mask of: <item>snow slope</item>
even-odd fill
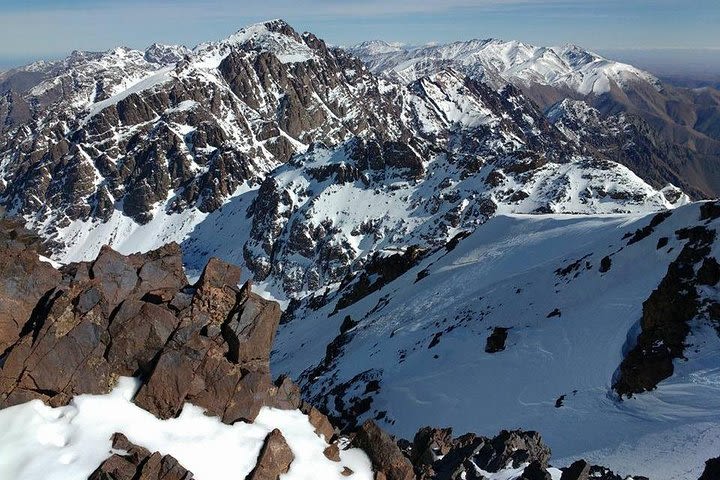
[[[333,411],[338,404],[351,409],[364,397],[373,398],[369,410],[358,418],[377,418],[385,428],[406,437],[423,425],[452,426],[457,432],[474,431],[486,435],[505,427],[540,430],[557,458],[568,460],[586,457],[623,474],[641,473],[655,479],[697,478],[705,460],[717,453],[720,424],[720,340],[704,319],[694,320],[686,362],[676,362],[676,373],[655,391],[621,401],[611,390],[613,376],[636,335],[644,301],[658,284],[684,243],[673,234],[680,228],[699,224],[697,203],[677,210],[648,237],[629,246],[623,236],[649,224],[650,217],[641,215],[588,216],[516,215],[494,217],[449,252],[443,248],[388,285],[332,315],[338,297],[332,297],[324,307],[299,309],[291,322],[280,329],[272,361],[275,368],[301,378],[307,394]],[[506,350],[493,354],[484,352],[486,339],[495,327],[509,328]],[[306,365],[318,365],[326,356],[326,344],[341,337],[341,352],[331,359],[328,369],[312,370]],[[338,336],[346,315],[359,323],[344,336]],[[600,260],[609,255],[613,264],[608,272],[600,273]],[[363,393],[372,379],[380,383],[376,393]],[[655,248],[660,237],[669,237],[668,246]],[[720,256],[720,245],[716,242],[711,255]],[[717,299],[716,288],[705,293]],[[716,219],[708,228],[718,228]]]

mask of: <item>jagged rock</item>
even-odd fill
[[[169,455],[162,455],[157,452],[151,453],[146,449],[132,444],[124,435],[117,433],[112,436],[112,449],[121,451],[125,453],[115,453],[102,463],[90,476],[87,480],[193,480],[193,474],[180,465],[176,459]]]
[[[524,469],[522,474],[519,480],[552,480],[551,474],[543,467],[539,461],[534,460]]]
[[[86,393],[105,394],[113,387],[118,376],[139,376],[144,379],[135,400],[138,405],[162,418],[176,417],[186,402],[196,404],[227,423],[243,420],[252,421],[264,404],[284,408],[296,408],[300,405],[299,392],[288,378],[273,386],[269,372],[269,354],[280,317],[279,306],[254,294],[248,283],[239,289],[240,269],[215,259],[209,262],[195,287],[188,286],[182,267],[181,253],[178,245],[170,245],[146,254],[125,256],[105,247],[94,262],[67,265],[62,275],[51,268],[45,279],[55,280],[56,284],[22,320],[23,334],[9,349],[0,372],[0,404],[8,406],[38,398],[54,405],[62,405],[75,395]],[[330,440],[332,427],[316,413],[313,417]],[[31,271],[15,273],[15,280],[25,281],[35,273]]]
[[[560,480],[588,480],[591,466],[584,460],[578,460],[572,464],[568,467],[564,469]]]
[[[492,471],[496,471],[504,466],[511,460],[514,467],[526,461],[538,461],[542,468],[547,468],[550,455],[550,449],[543,442],[541,436],[538,432],[530,431],[525,432],[517,430],[513,431],[504,431],[492,440],[493,450],[490,455],[488,461],[483,463],[487,465],[487,470]]]
[[[278,429],[274,429],[265,439],[264,444],[259,454],[256,465],[252,472],[246,478],[246,480],[278,480],[282,474],[287,473],[294,458],[293,454],[286,442],[284,437]]]
[[[611,267],[612,263],[610,256],[606,256],[601,259],[599,271],[601,273],[605,273],[609,271]]]
[[[276,408],[285,409],[299,409],[303,403],[300,387],[289,377],[285,375],[282,375],[275,381],[272,396],[273,401],[272,406]]]
[[[492,333],[488,337],[486,341],[485,351],[488,353],[496,353],[504,350],[506,341],[508,336],[508,328],[500,327],[495,327]]]
[[[326,456],[325,457],[333,461],[338,462],[340,461],[339,449],[337,445],[338,444],[330,444],[322,453]]]
[[[441,458],[448,454],[454,445],[451,428],[440,429],[428,427],[424,427],[415,434],[409,454],[410,459],[414,467],[416,472],[420,478],[432,478],[434,475],[433,465]]]
[[[375,470],[382,473],[389,480],[414,480],[415,476],[412,465],[409,460],[405,457],[395,442],[387,433],[383,431],[372,421],[368,419],[356,433],[352,441],[352,446],[363,449],[369,457]]]
[[[48,264],[39,260],[37,240],[18,223],[0,217],[0,239],[2,243],[0,259],[0,356],[9,347],[16,342],[33,315],[33,311],[40,301],[49,294],[61,280],[61,274]]]
[[[700,480],[715,480],[720,478],[720,457],[710,459],[705,462],[705,467],[699,479]]]
[[[427,252],[416,244],[407,248],[406,252],[385,256],[375,254],[366,265],[362,273],[358,276],[344,281],[341,287],[342,295],[336,304],[335,311],[338,311],[351,305],[387,284],[398,277],[417,264]]]
[[[323,436],[327,442],[331,442],[335,436],[335,429],[327,417],[315,407],[308,403],[303,401],[300,406],[300,410],[307,415],[308,420],[315,429],[315,432],[319,435]]]

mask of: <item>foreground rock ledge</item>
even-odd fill
[[[25,319],[15,340],[11,336],[0,377],[0,407],[6,407],[38,398],[53,406],[65,405],[75,394],[108,394],[119,376],[141,377],[142,384],[135,400],[138,405],[161,418],[175,418],[186,401],[199,406],[226,422],[253,421],[262,406],[299,407],[299,396],[288,400],[287,391],[280,396],[270,377],[269,354],[281,312],[277,303],[265,300],[252,292],[248,282],[240,288],[241,269],[216,259],[209,261],[199,281],[190,287],[183,271],[179,245],[172,244],[141,255],[124,256],[104,246],[95,261],[72,264],[62,268],[53,287],[36,283],[37,289],[29,298],[40,298]],[[31,275],[43,265],[36,257],[27,267]]]

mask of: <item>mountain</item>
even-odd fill
[[[644,212],[681,205],[687,198],[671,187],[658,192],[600,152],[583,153],[572,139],[549,123],[537,106],[511,84],[497,90],[449,68],[402,87],[372,75],[356,57],[328,46],[311,34],[299,34],[281,20],[247,27],[223,41],[199,45],[191,53],[179,47],[153,47],[145,52],[116,49],[100,54],[75,53],[51,76],[21,95],[26,103],[37,106],[31,121],[9,129],[0,148],[3,172],[2,200],[12,212],[22,214],[56,246],[56,258],[66,261],[87,258],[107,242],[124,252],[157,247],[170,240],[186,241],[190,266],[200,269],[210,254],[222,252],[228,258],[245,264],[281,298],[335,284],[376,252],[404,248],[411,244],[426,248],[446,241],[459,232],[471,230],[496,212]],[[351,206],[361,197],[379,208],[354,211]],[[41,98],[54,88],[63,94],[49,106]],[[232,238],[217,234],[227,228],[232,224]],[[172,66],[157,62],[176,60],[180,52],[184,56]],[[348,202],[344,212],[331,206]]]
[[[379,41],[367,42],[348,49],[366,62],[372,71],[394,81],[403,84],[425,75],[450,67],[498,87],[506,83],[513,83],[543,108],[548,108],[565,99],[583,100],[606,116],[624,113],[643,119],[662,143],[671,145],[661,165],[650,173],[649,178],[659,176],[667,182],[674,177],[684,177],[691,187],[688,191],[696,198],[720,196],[719,160],[720,156],[720,131],[717,127],[720,116],[720,92],[711,88],[695,89],[675,87],[638,68],[608,59],[573,45],[558,47],[539,47],[519,42],[488,39],[419,47],[392,45]],[[636,169],[635,173],[644,176],[647,170]]]
[[[323,479],[456,480],[477,474],[489,480],[527,480],[535,478],[594,478],[606,480],[621,478],[608,469],[582,460],[561,469],[551,465],[551,451],[537,431],[504,430],[492,437],[470,434],[455,436],[450,428],[422,427],[411,440],[396,440],[370,420],[352,431],[338,429],[323,413],[301,398],[299,388],[286,375],[271,381],[268,356],[281,313],[277,303],[258,298],[248,281],[239,288],[240,268],[215,259],[208,262],[199,280],[190,286],[183,272],[180,249],[175,243],[147,253],[125,256],[105,247],[93,261],[67,265],[56,271],[40,254],[43,244],[16,219],[0,217],[0,337],[3,341],[0,369],[0,440],[3,455],[0,477],[21,480],[134,480],[211,480],[231,474],[246,480],[292,480]],[[719,459],[710,459],[703,479],[713,475]]]
[[[349,51],[366,61],[372,71],[380,72],[402,83],[407,83],[447,66],[452,66],[475,78],[484,80],[488,83],[499,86],[510,81],[517,84],[531,85],[536,84],[572,91],[583,95],[607,93],[615,85],[622,87],[634,82],[648,82],[660,89],[660,83],[654,76],[630,65],[614,62],[574,45],[559,47],[539,47],[516,41],[507,41],[488,39],[429,46],[405,47],[378,41],[366,42],[350,48]]]
[[[21,68],[3,75],[4,129],[0,135],[0,203],[44,238],[53,262],[89,262],[113,249],[125,254],[153,251],[172,241],[180,243],[187,275],[200,278],[212,256],[240,265],[258,297],[276,298],[284,310],[272,360],[275,369],[299,379],[303,392],[347,430],[372,417],[392,433],[409,436],[425,423],[495,435],[499,429],[532,426],[546,432],[552,447],[569,462],[582,454],[629,473],[637,469],[616,449],[623,440],[650,446],[652,435],[697,414],[686,435],[697,435],[703,421],[714,432],[713,378],[684,344],[695,336],[712,350],[716,336],[694,301],[713,314],[716,210],[715,203],[689,203],[701,188],[670,165],[675,146],[646,120],[626,111],[608,112],[575,99],[591,78],[590,95],[643,81],[657,91],[664,87],[630,66],[625,70],[567,48],[553,54],[565,62],[553,72],[552,54],[545,52],[537,68],[523,67],[532,81],[559,81],[549,88],[564,100],[544,109],[529,88],[454,62],[432,67],[406,82],[375,73],[353,54],[278,20],[248,26],[226,39],[189,48],[156,45],[143,52],[121,48],[99,53],[76,52],[64,61]],[[696,472],[714,444],[708,438],[688,446],[676,443],[664,450],[674,467]],[[499,64],[523,57],[528,47],[517,44],[515,50],[498,55]],[[405,47],[366,44],[365,50],[392,56]],[[681,292],[695,292],[675,305],[666,298]],[[706,390],[694,396],[679,395],[691,391],[695,378]],[[680,382],[675,398],[656,396]],[[655,313],[644,320],[643,302],[655,305]],[[231,348],[235,344],[223,326],[219,334]],[[166,302],[161,291],[141,300]],[[468,455],[459,453],[453,457],[468,468]],[[460,450],[467,436],[448,441]],[[671,319],[656,312],[677,307]]]
[[[276,368],[298,379],[307,396],[347,426],[372,418],[399,436],[408,436],[425,417],[455,429],[493,432],[503,424],[540,430],[556,456],[567,462],[580,458],[600,460],[615,471],[630,473],[643,464],[645,474],[654,479],[697,478],[707,457],[717,450],[720,431],[717,376],[720,348],[718,238],[719,204],[692,204],[662,214],[622,216],[498,215],[468,236],[431,251],[376,257],[364,272],[345,282],[337,292],[319,294],[293,307],[279,333],[272,360]]]

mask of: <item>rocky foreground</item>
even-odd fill
[[[537,432],[503,431],[493,439],[470,434],[454,437],[451,429],[422,428],[411,441],[397,441],[370,420],[354,431],[338,431],[323,413],[301,399],[299,388],[288,377],[270,378],[269,355],[281,313],[280,306],[253,293],[249,281],[240,286],[241,269],[216,259],[210,260],[196,284],[190,286],[183,270],[180,248],[173,243],[149,253],[126,256],[104,247],[95,261],[70,264],[58,270],[41,259],[42,245],[21,223],[7,218],[0,220],[0,369],[0,407],[5,408],[38,399],[52,406],[63,406],[79,394],[107,394],[122,376],[141,379],[134,403],[162,420],[177,417],[187,402],[227,424],[254,421],[263,407],[302,411],[328,445],[324,453],[328,459],[339,462],[342,448],[362,448],[372,463],[375,479],[399,480],[424,479],[622,479],[607,469],[579,461],[564,469],[550,468],[550,450]],[[133,443],[120,432],[112,436],[113,451],[89,478],[106,479],[188,480],[196,477],[176,459]],[[295,457],[280,429],[269,432],[248,479],[277,479],[288,471]],[[719,478],[720,459],[710,460],[701,479]],[[345,466],[343,475],[353,479],[355,472]]]

